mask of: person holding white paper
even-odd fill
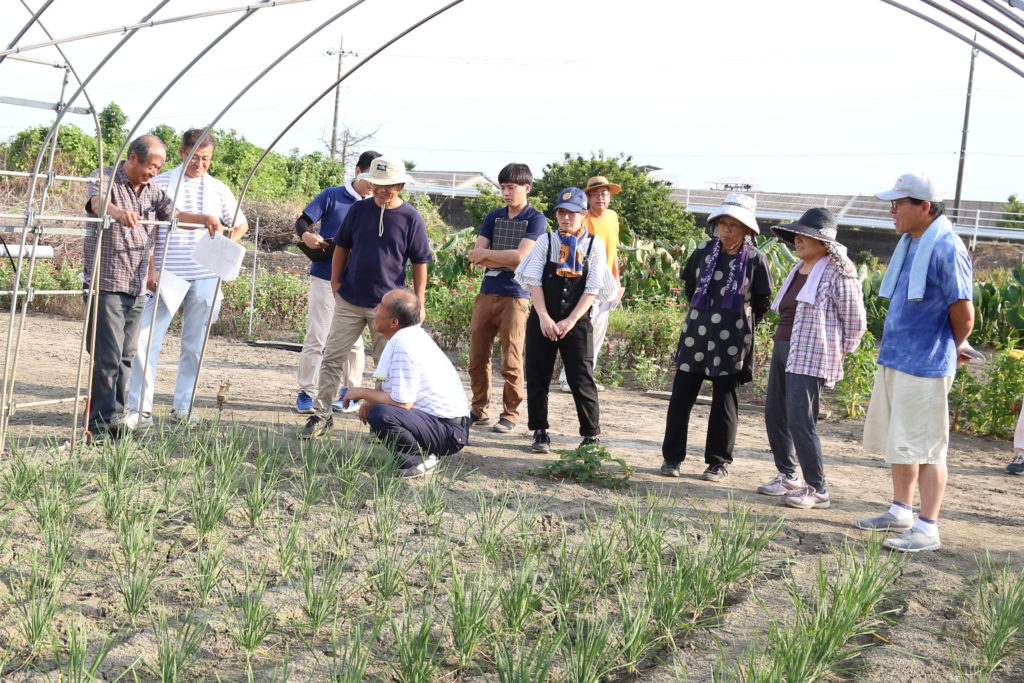
[[[172,408],[169,415],[171,421],[196,420],[189,412],[203,342],[212,307],[219,309],[219,297],[214,300],[218,282],[217,274],[197,263],[192,256],[197,242],[211,237],[204,231],[161,227],[157,230],[154,250],[150,259],[146,308],[142,317],[138,349],[132,368],[125,426],[134,428],[152,423],[153,389],[159,355],[165,333],[178,309],[182,309],[181,347]],[[174,198],[178,183],[175,208],[184,211],[213,215],[224,225],[232,225],[230,240],[238,243],[249,228],[244,216],[237,208],[237,201],[229,188],[208,173],[216,143],[212,135],[203,136],[203,129],[190,129],[184,133],[179,152],[183,160],[198,146],[189,162],[157,176],[152,181]],[[164,270],[159,303],[154,297],[160,268]],[[177,292],[181,279],[188,285],[184,295]],[[146,348],[156,311],[151,348]]]

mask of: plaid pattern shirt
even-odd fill
[[[786,372],[824,378],[826,387],[833,387],[843,376],[843,357],[857,348],[866,329],[866,315],[863,303],[862,287],[857,279],[845,277],[840,274],[834,263],[829,263],[821,277],[814,303],[798,302],[790,342],[790,349],[786,367]]]
[[[99,268],[99,290],[140,296],[144,291],[150,254],[153,244],[154,226],[148,225],[130,228],[113,221],[103,237]],[[105,167],[103,171],[106,181],[113,175],[111,202],[122,209],[133,211],[143,220],[169,221],[173,214],[172,199],[161,189],[151,182],[143,185],[140,192],[136,194],[121,162],[114,173],[113,167]],[[86,237],[83,246],[85,283],[91,281],[96,255],[99,226],[89,225],[96,228],[96,234]],[[89,217],[98,217],[88,208],[92,197],[98,195],[98,183],[89,183],[85,211]],[[99,177],[99,170],[91,172],[90,177]]]

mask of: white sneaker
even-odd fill
[[[602,392],[606,391],[606,387],[602,384],[595,381],[595,385],[596,389],[598,392]]]
[[[799,478],[795,477],[790,477],[780,471],[773,479],[757,488],[757,493],[770,496],[784,496],[794,492],[803,487],[803,484]]]
[[[363,402],[360,401],[349,401],[339,410],[335,410],[335,412],[348,413],[353,413],[358,412]]]
[[[128,410],[120,423],[125,426],[124,427],[131,430],[135,430],[144,427],[149,427],[153,425],[153,419],[151,413],[147,412],[142,413],[132,410]]]
[[[197,424],[200,420],[198,416],[194,412],[190,413],[180,412],[172,408],[168,416],[169,421],[175,423],[182,423],[190,425]]]
[[[560,382],[560,389],[562,393],[572,393],[572,390],[569,385],[567,381],[563,381],[565,382]]]
[[[895,551],[913,553],[938,549],[941,545],[940,538],[938,533],[930,534],[912,528],[905,531],[897,536],[883,540],[883,546]]]
[[[404,467],[399,470],[400,476],[409,477],[421,476],[427,474],[436,468],[438,461],[438,457],[431,453],[427,458],[419,463]]]

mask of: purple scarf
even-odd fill
[[[726,281],[724,298],[722,304],[723,308],[729,310],[737,312],[741,311],[745,300],[746,269],[749,258],[750,246],[745,239],[742,246],[734,259]],[[700,310],[709,310],[711,302],[710,287],[717,264],[722,251],[722,245],[720,240],[715,238],[709,261],[703,269],[696,289],[690,303],[691,307]]]

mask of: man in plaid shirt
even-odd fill
[[[113,221],[107,230],[98,229],[84,240],[84,279],[88,287],[98,266],[95,319],[90,312],[87,342],[93,364],[88,421],[88,430],[95,434],[119,435],[132,363],[136,350],[155,226],[141,224],[140,221],[169,221],[173,216],[184,222],[202,224],[212,237],[223,228],[216,216],[173,211],[171,197],[150,182],[159,172],[166,158],[166,150],[161,140],[150,134],[135,139],[129,148],[127,160],[103,169],[104,187],[111,186],[110,202],[105,204],[96,183],[89,183],[85,209],[88,216],[110,215]],[[89,176],[98,178],[101,171],[97,170]]]

